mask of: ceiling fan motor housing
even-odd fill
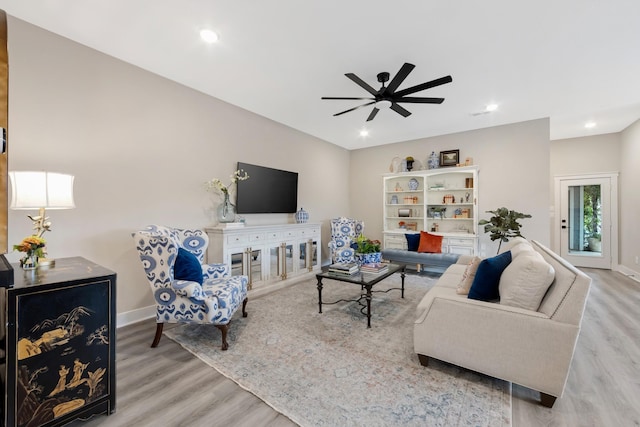
[[[377,74],[377,78],[378,82],[383,83],[383,84],[388,81],[389,81],[390,75],[390,73],[388,72],[379,72],[381,73]]]

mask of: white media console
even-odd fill
[[[207,263],[220,262],[230,265],[233,275],[247,275],[249,279],[249,288],[252,295],[263,294],[288,285],[305,277],[313,275],[320,271],[321,224],[312,223],[286,224],[236,227],[223,225],[206,228],[210,241],[207,253]]]

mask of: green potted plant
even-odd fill
[[[381,262],[381,254],[380,250],[381,242],[378,240],[373,240],[368,238],[363,235],[359,235],[351,246],[355,251],[356,260],[359,264],[376,263]]]
[[[490,237],[492,241],[498,240],[500,241],[497,252],[499,254],[502,241],[503,242],[508,242],[510,238],[517,237],[524,237],[520,232],[521,224],[517,221],[521,219],[533,217],[529,214],[525,214],[503,207],[502,207],[492,211],[486,211],[494,215],[488,220],[480,220],[478,224],[483,225],[485,233],[490,233]]]

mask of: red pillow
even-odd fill
[[[419,246],[417,252],[436,253],[441,253],[442,241],[443,237],[441,236],[434,235],[424,231],[420,231],[420,241]]]

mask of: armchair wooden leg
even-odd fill
[[[222,335],[222,345],[221,349],[225,352],[228,348],[227,336],[228,330],[228,324],[224,325],[214,325],[221,331]]]
[[[246,311],[246,306],[248,301],[248,297],[246,297],[243,302],[242,311],[242,313],[243,317],[247,317],[248,313]]]
[[[428,366],[429,361],[429,357],[425,355],[421,354],[418,354],[420,364],[423,366]]]
[[[157,326],[155,336],[151,346],[153,348],[157,347],[161,338],[163,329],[163,323],[157,323]]]
[[[541,392],[540,393],[541,405],[546,406],[544,407],[552,408],[556,400],[556,396],[554,396]]]

